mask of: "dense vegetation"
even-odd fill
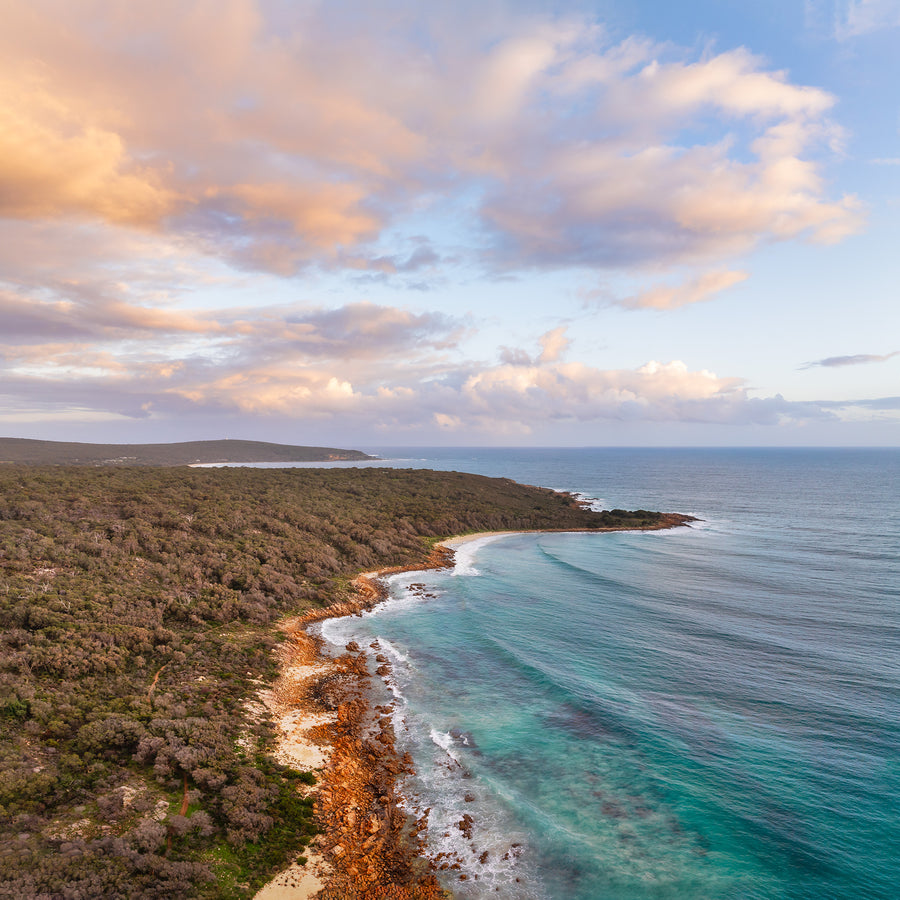
[[[295,470],[0,466],[0,896],[66,898],[246,897],[315,832],[309,803],[294,789],[302,776],[276,764],[266,752],[273,730],[248,704],[261,684],[275,676],[276,619],[342,598],[350,575],[376,567],[419,563],[435,537],[483,529],[576,528],[652,524],[657,513],[594,514],[561,495],[499,479],[453,473],[385,469]]]
[[[358,461],[373,458],[360,451],[332,448],[286,445],[255,441],[237,440],[221,440],[158,444],[99,444],[46,441],[16,438],[0,438],[0,462],[42,465],[143,465],[176,466],[203,463],[242,462],[300,462],[334,460]]]

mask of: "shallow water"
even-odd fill
[[[325,623],[323,633],[337,643],[378,639],[393,660],[398,732],[416,760],[418,774],[405,785],[411,809],[431,809],[428,835],[432,855],[462,865],[446,881],[458,896],[595,900],[599,898],[894,898],[900,879],[900,511],[900,451],[704,450],[452,451],[430,452],[422,467],[463,469],[583,492],[601,505],[668,509],[702,516],[696,527],[656,533],[514,535],[469,543],[458,551],[456,572],[415,573],[392,579],[392,600],[368,616]]]

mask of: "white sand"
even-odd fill
[[[269,709],[276,721],[278,736],[274,757],[279,762],[301,771],[320,769],[328,760],[329,748],[311,740],[308,735],[309,730],[324,723],[336,721],[336,713],[315,713],[293,706],[288,698],[295,696],[300,691],[302,684],[312,678],[328,672],[333,668],[326,663],[323,664],[290,666],[283,672],[275,689],[260,692],[260,699]]]
[[[310,665],[298,664],[285,668],[274,689],[262,690],[258,696],[275,718],[278,735],[274,756],[277,761],[300,771],[319,770],[326,764],[330,755],[330,747],[311,740],[309,730],[326,722],[336,721],[336,713],[312,712],[292,705],[292,698],[301,695],[304,682],[327,673],[334,667],[327,663]],[[280,873],[256,894],[254,900],[310,900],[323,888],[329,869],[325,860],[311,847],[301,854],[308,858],[304,866],[295,863]]]
[[[310,850],[307,854],[307,862],[304,867],[295,864],[278,875],[255,895],[254,900],[311,900],[323,887],[329,870],[324,860]]]
[[[438,545],[453,550],[473,541],[480,540],[484,538],[505,536],[506,535],[535,533],[536,532],[508,531],[487,531],[476,533],[452,537],[438,543]]]

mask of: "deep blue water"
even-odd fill
[[[669,898],[891,898],[900,897],[900,450],[499,450],[379,451],[406,458],[402,465],[470,471],[581,492],[609,507],[641,507],[693,513],[704,520],[694,527],[656,533],[514,535],[464,545],[454,574],[426,572],[393,579],[393,600],[366,617],[327,622],[324,632],[341,646],[352,637],[365,646],[376,638],[393,661],[398,727],[418,772],[405,786],[413,810],[431,809],[428,836],[432,855],[463,868],[446,870],[447,884],[458,896],[577,900]],[[467,813],[473,817],[470,838],[457,825]]]

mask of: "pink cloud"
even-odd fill
[[[621,306],[634,309],[648,308],[662,310],[668,310],[710,300],[716,294],[734,285],[742,282],[749,277],[748,273],[743,271],[714,270],[699,275],[675,286],[659,285],[652,287],[639,294],[616,301]]]
[[[129,6],[98,0],[77,7],[59,0],[37,0],[10,10],[0,42],[0,175],[4,215],[25,218],[93,217],[110,223],[158,229],[243,266],[290,276],[304,266],[373,266],[386,254],[375,245],[430,203],[455,212],[456,197],[466,196],[467,228],[485,230],[490,240],[485,259],[496,268],[562,267],[621,268],[716,261],[765,241],[810,236],[833,241],[860,228],[860,210],[852,198],[831,199],[824,193],[819,147],[840,138],[827,116],[834,98],[818,88],[796,85],[742,49],[694,61],[639,38],[612,45],[592,22],[532,16],[486,15],[475,21],[461,10],[385,11],[376,17],[361,4],[352,18],[323,5],[275,8],[260,0]],[[713,114],[721,125],[705,143],[685,135]]]
[[[561,326],[542,335],[539,341],[542,351],[539,357],[539,364],[556,362],[565,351],[571,342],[566,335],[566,326]]]

